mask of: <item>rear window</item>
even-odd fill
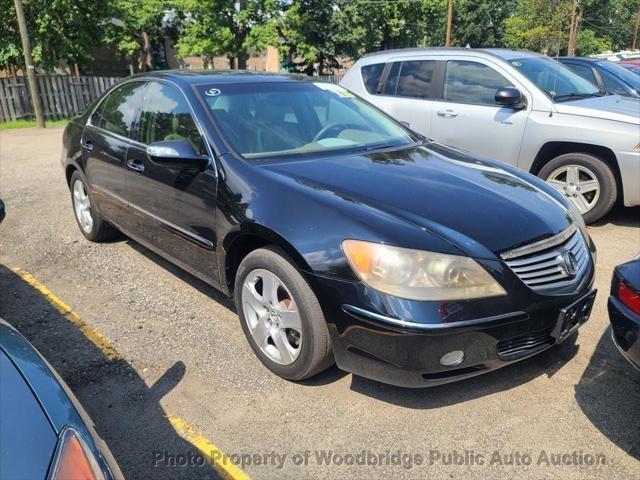
[[[379,64],[366,65],[361,68],[361,72],[364,84],[366,89],[368,93],[373,94],[377,94],[378,86],[386,63],[381,63]]]
[[[433,80],[436,62],[433,60],[423,60],[419,61],[408,61],[402,62],[399,79],[397,87],[397,95],[401,96],[419,98],[433,98]]]

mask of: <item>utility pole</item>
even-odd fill
[[[570,57],[575,56],[575,48],[577,33],[577,21],[576,17],[577,5],[577,0],[573,0],[572,10],[571,17],[571,23],[569,35],[567,54]]]
[[[637,43],[638,33],[640,26],[640,9],[639,9],[636,16],[636,22],[632,46],[632,50],[635,50],[637,47]]]
[[[446,31],[445,47],[449,47],[451,42],[451,30],[452,26],[453,6],[453,0],[448,0],[447,28]]]
[[[41,128],[45,128],[42,104],[36,80],[35,69],[33,63],[31,48],[22,2],[22,0],[14,0],[16,12],[23,50],[27,79],[35,115],[37,127]]]

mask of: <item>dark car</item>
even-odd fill
[[[1,224],[4,219],[6,214],[4,202],[0,199],[0,222]]]
[[[84,237],[101,242],[117,229],[234,298],[244,333],[259,359],[274,373],[293,381],[308,378],[335,363],[342,369],[393,384],[421,387],[480,374],[541,351],[564,339],[586,320],[593,302],[594,248],[580,214],[558,192],[538,178],[497,162],[476,157],[422,138],[340,86],[289,76],[231,73],[162,72],[130,78],[117,86],[65,129],[63,161],[76,218]]]
[[[576,57],[560,57],[558,60],[577,74],[596,85],[602,92],[629,97],[640,98],[640,77],[629,70],[616,63],[607,60]]]
[[[0,319],[0,479],[84,479],[107,480],[124,478],[103,440],[97,435],[89,418],[64,382],[27,340],[4,320]]]
[[[622,67],[638,75],[640,75],[640,62],[619,62],[618,64]]]
[[[614,271],[608,305],[609,314],[612,327],[612,339],[620,351],[634,366],[640,370],[640,266],[640,256],[634,260],[616,267]]]

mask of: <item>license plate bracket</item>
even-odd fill
[[[552,334],[558,343],[571,335],[579,326],[587,321],[591,313],[597,292],[595,288],[569,305],[561,309],[557,323]]]

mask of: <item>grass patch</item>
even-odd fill
[[[13,120],[6,122],[0,123],[0,130],[4,130],[20,128],[25,128],[36,127],[36,120]],[[46,121],[45,123],[47,127],[64,126],[70,121],[67,118],[62,120]]]

